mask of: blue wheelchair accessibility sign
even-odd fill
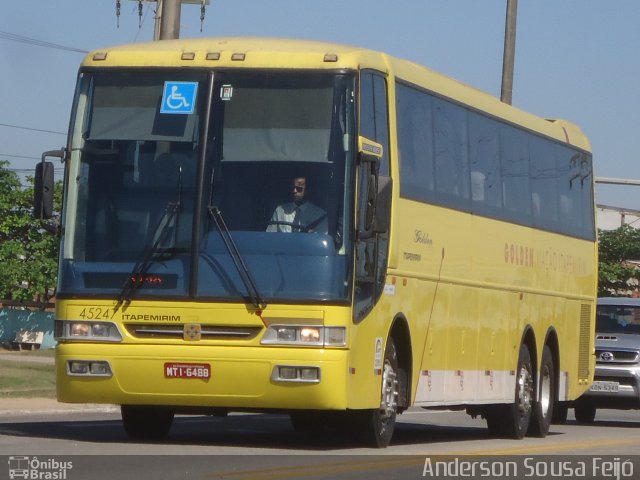
[[[187,82],[165,81],[160,113],[175,114],[193,114],[195,107],[198,82]]]

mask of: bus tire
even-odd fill
[[[124,429],[131,439],[142,440],[158,440],[164,438],[172,426],[174,415],[174,411],[168,408],[151,406],[139,406],[121,405],[121,412]]]
[[[494,435],[507,438],[522,439],[526,433],[528,429],[532,413],[532,406],[534,395],[534,380],[533,371],[530,353],[528,347],[522,343],[520,348],[516,374],[515,397],[513,403],[492,409],[486,418],[489,430]]]
[[[366,445],[378,448],[384,448],[388,446],[391,440],[395,426],[398,407],[398,360],[394,340],[390,337],[387,342],[384,358],[382,375],[380,407],[375,409],[353,410],[349,412],[354,427],[358,435]]]
[[[532,413],[527,435],[543,438],[548,434],[549,428],[552,421],[555,399],[555,370],[553,356],[549,347],[545,345],[543,352],[539,372],[539,378],[537,384],[540,391],[536,391],[538,400],[533,403]]]

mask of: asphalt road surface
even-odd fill
[[[526,438],[521,441],[491,438],[483,420],[471,418],[461,412],[435,412],[413,409],[400,416],[392,444],[384,450],[364,448],[336,435],[307,436],[294,432],[286,415],[262,414],[231,414],[227,418],[178,416],[169,434],[161,443],[143,443],[128,441],[121,424],[119,410],[113,407],[86,407],[64,406],[50,403],[44,407],[26,403],[0,409],[0,452],[6,460],[0,466],[0,478],[13,474],[23,478],[96,479],[235,479],[407,479],[436,477],[465,478],[552,478],[568,476],[584,478],[640,479],[640,411],[599,410],[594,425],[576,425],[570,412],[567,425],[553,425],[547,438]]]

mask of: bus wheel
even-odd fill
[[[545,346],[543,352],[540,369],[540,378],[538,383],[540,391],[538,396],[540,400],[534,402],[529,428],[527,433],[532,436],[539,437],[544,437],[547,435],[553,416],[555,393],[555,371],[552,353],[549,347]]]
[[[518,363],[516,373],[515,399],[514,403],[504,406],[492,409],[486,416],[487,422],[490,432],[494,435],[517,439],[522,439],[527,431],[531,419],[534,394],[534,380],[532,364],[530,354],[527,346],[523,344],[520,348]]]
[[[392,437],[395,426],[398,407],[398,365],[397,354],[393,338],[389,338],[386,347],[382,375],[382,382],[380,407],[376,409],[360,410],[353,410],[349,412],[355,428],[365,443],[373,447],[384,448],[388,446]]]
[[[122,419],[125,430],[128,436],[133,439],[142,440],[158,440],[163,438],[171,428],[174,416],[173,410],[167,408],[150,406],[137,406],[121,405],[121,411]]]

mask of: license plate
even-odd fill
[[[595,392],[603,392],[614,393],[618,392],[619,388],[619,382],[603,381],[594,381],[590,387],[590,391]]]
[[[201,379],[208,380],[211,376],[211,368],[209,364],[183,363],[165,363],[164,366],[165,378],[172,378]]]

